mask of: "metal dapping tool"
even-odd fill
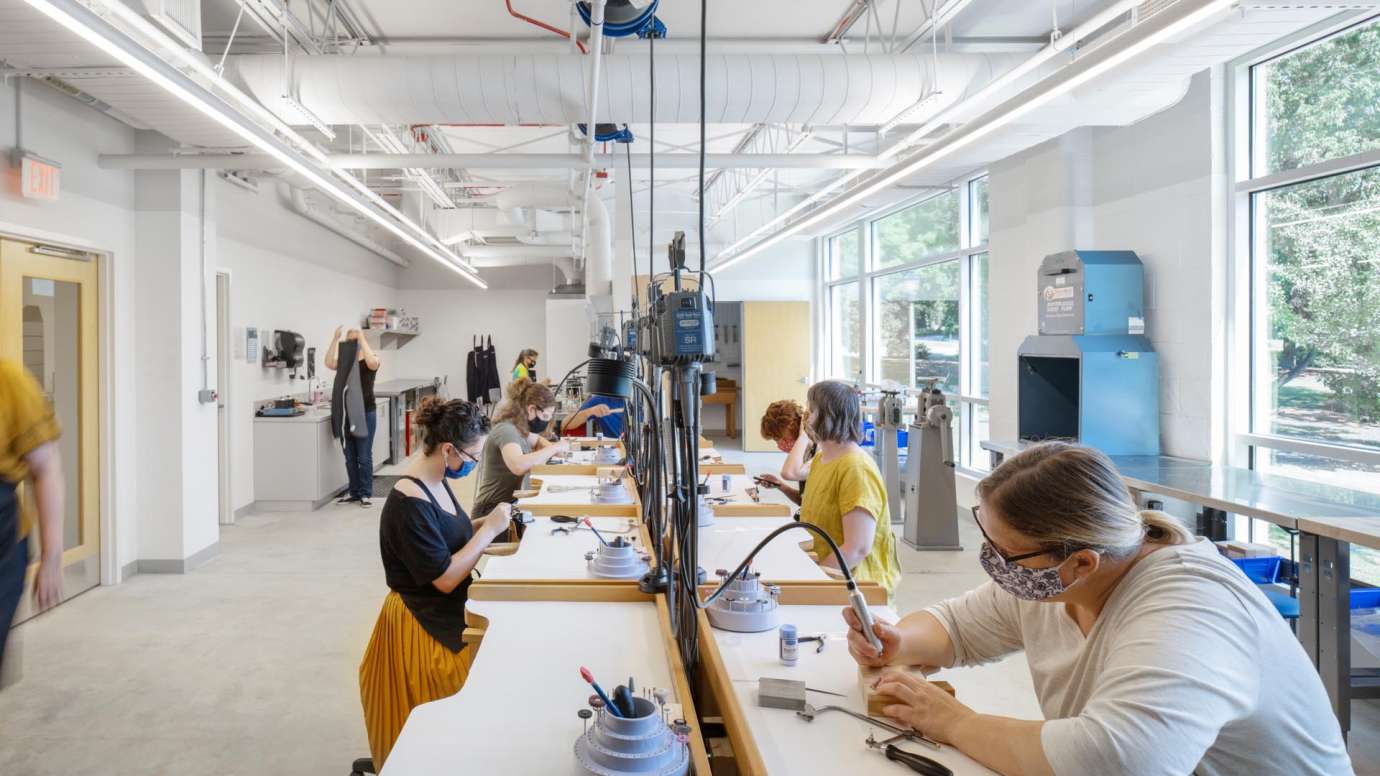
[[[882,752],[888,760],[904,764],[913,771],[928,776],[953,776],[953,772],[945,766],[927,757],[914,753],[905,751],[890,743],[876,741],[873,736],[869,735],[866,741],[868,747]]]
[[[835,711],[841,712],[856,719],[889,731],[895,734],[937,750],[941,748],[938,743],[913,730],[902,728],[889,722],[854,711],[845,707],[830,705],[816,707],[807,703],[803,709],[796,712],[798,716],[807,721],[813,721],[816,716],[824,712]]]

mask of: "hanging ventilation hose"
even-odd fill
[[[644,36],[650,30],[664,35],[665,27],[659,20],[655,19],[655,13],[659,5],[659,0],[653,0],[644,8],[639,8],[629,0],[608,0],[605,8],[604,35],[610,37]],[[589,25],[591,21],[590,2],[576,2],[576,9],[585,24]]]

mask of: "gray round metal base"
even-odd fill
[[[689,752],[686,743],[681,743],[659,716],[656,705],[644,698],[633,698],[636,717],[626,718],[615,717],[605,709],[600,710],[593,725],[575,741],[574,753],[579,765],[588,772],[600,776],[648,775],[657,776],[683,776],[689,769]]]
[[[629,504],[634,503],[634,499],[622,482],[618,481],[614,483],[601,484],[593,488],[591,492],[592,502],[596,504]]]
[[[721,599],[713,604],[705,611],[711,626],[720,630],[747,633],[763,632],[775,628],[779,621],[779,610],[774,602],[760,602],[771,606],[754,609],[736,609],[720,605]]]
[[[758,575],[748,570],[728,584],[723,595],[712,603],[705,611],[712,627],[735,632],[762,632],[776,627],[779,619],[779,589],[771,585],[763,585]],[[719,571],[721,579],[727,572]]]
[[[649,571],[649,564],[639,548],[632,544],[622,543],[621,537],[611,545],[600,544],[594,552],[587,554],[589,572],[596,577],[608,579],[639,579]]]

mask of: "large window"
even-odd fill
[[[1244,396],[1250,409],[1235,421],[1237,459],[1263,472],[1380,493],[1380,257],[1380,110],[1380,22],[1372,19],[1246,65],[1238,82],[1245,98],[1239,101],[1248,131],[1236,162],[1241,219],[1237,233],[1246,309],[1237,315],[1247,333]],[[1357,548],[1353,577],[1380,585],[1380,557]],[[1250,529],[1255,538],[1288,548],[1290,538],[1280,529],[1255,522]]]
[[[827,304],[828,376],[868,384],[895,384],[914,389],[933,383],[946,393],[955,413],[956,447],[962,467],[985,470],[989,456],[978,445],[987,438],[987,178],[983,176],[964,180],[873,219],[856,224],[824,241],[823,263]]]
[[[950,190],[893,213],[874,222],[874,229],[878,268],[894,267],[914,263],[934,255],[956,251],[960,244],[960,219],[958,190]]]
[[[893,381],[909,387],[918,387],[935,378],[940,389],[951,395],[960,389],[959,297],[960,261],[954,259],[882,276],[874,282],[878,358],[876,374],[883,381]]]
[[[834,377],[857,380],[861,375],[861,357],[862,337],[861,306],[858,298],[859,283],[854,281],[833,286],[830,292],[830,307],[832,319],[831,333],[832,371]]]

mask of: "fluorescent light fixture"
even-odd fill
[[[902,111],[884,124],[878,130],[880,134],[886,135],[921,110],[937,102],[943,93],[939,90],[932,90],[916,102]]]
[[[284,94],[280,97],[284,102],[298,112],[310,124],[325,136],[332,141],[336,139],[336,134],[333,128],[324,122],[291,94]]]
[[[218,123],[269,154],[325,192],[348,205],[425,254],[481,288],[487,288],[487,284],[464,262],[444,248],[438,250],[427,242],[439,242],[423,229],[404,217],[371,191],[370,197],[415,230],[415,234],[341,188],[335,179],[310,168],[278,143],[261,128],[245,124],[175,80],[187,77],[165,62],[156,59],[152,61],[112,39],[112,33],[125,37],[94,13],[73,0],[25,0],[29,5]],[[346,173],[341,179],[354,181],[354,188],[367,188]],[[176,75],[171,76],[164,69]]]
[[[931,148],[828,203],[797,222],[788,225],[727,259],[712,265],[711,270],[722,270],[760,253],[794,235],[828,219],[935,162],[988,136],[1020,117],[1085,84],[1153,47],[1231,8],[1237,0],[1207,0],[1168,23],[1119,49],[1101,48],[1067,67],[1075,69],[1091,58],[1094,62],[1061,81],[1041,90],[1042,82],[984,115],[975,118],[953,131],[947,141],[941,139]],[[1163,16],[1173,14],[1175,9],[1171,8],[1142,23],[1150,26]]]
[[[306,153],[319,163],[324,164],[328,161],[325,153],[309,142],[288,125],[252,98],[224,80],[223,74],[192,50],[172,39],[159,27],[153,24],[132,8],[119,0],[92,0],[146,37],[157,43],[160,49],[168,51],[185,65],[199,73],[245,109],[290,140],[297,149]]]

